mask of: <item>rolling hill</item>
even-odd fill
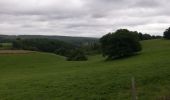
[[[62,41],[71,43],[76,44],[80,44],[89,42],[93,42],[98,41],[98,38],[84,37],[78,37],[64,36],[49,36],[45,35],[47,36],[43,35],[17,35],[19,36],[13,35],[0,35],[0,42],[3,41],[8,41],[19,38],[24,39],[36,39],[34,38],[45,39],[43,38],[48,39],[56,39]]]
[[[91,56],[89,57],[89,61],[76,62],[72,62],[65,61],[64,57],[48,53],[44,53],[38,52],[26,54],[0,54],[0,100],[131,100],[131,77],[135,77],[137,86],[137,92],[139,100],[155,100],[163,96],[170,96],[170,41],[166,40],[149,40],[142,42],[143,47],[143,51],[139,54],[135,56],[127,58],[111,61],[105,61],[101,55]]]

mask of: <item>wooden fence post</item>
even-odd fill
[[[138,99],[137,96],[136,88],[135,83],[135,78],[133,76],[131,80],[132,84],[132,100],[137,100]]]

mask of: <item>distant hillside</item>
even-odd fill
[[[98,41],[98,38],[84,37],[78,37],[64,36],[51,36],[37,35],[17,35],[19,36],[13,35],[0,35],[0,41],[12,40],[17,38],[26,39],[40,38],[55,39],[66,42],[79,44],[90,42],[93,42]]]

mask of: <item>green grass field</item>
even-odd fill
[[[165,96],[170,96],[170,41],[166,40],[151,40],[142,42],[143,46],[143,51],[138,55],[132,57],[126,58],[119,60],[110,61],[106,61],[99,55],[90,57],[89,61],[79,62],[71,62],[65,61],[64,57],[58,56],[53,54],[43,53],[19,54],[12,54],[14,55],[6,54],[0,54],[0,100],[131,100],[131,77],[135,77],[137,86],[138,100],[157,100],[158,97]]]

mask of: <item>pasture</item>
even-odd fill
[[[137,92],[139,100],[155,100],[162,96],[170,96],[170,41],[166,40],[148,40],[148,41],[142,41],[143,49],[138,55],[127,58],[114,60],[115,61],[105,61],[102,55],[90,56],[88,61],[78,61],[80,62],[72,61],[65,61],[64,57],[53,54],[48,53],[34,52],[22,54],[12,54],[14,55],[6,54],[0,54],[0,100],[131,100],[131,77],[136,77]]]

